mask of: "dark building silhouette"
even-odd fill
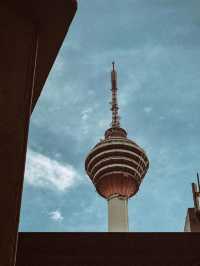
[[[0,229],[0,266],[13,266],[15,262],[15,258],[21,199],[28,132],[30,115],[36,103],[51,68],[71,22],[76,11],[76,1],[72,0],[62,0],[56,1],[48,0],[22,0],[18,1],[6,0],[1,0],[0,5],[0,90],[0,164],[1,168],[0,189],[0,204],[1,208]]]

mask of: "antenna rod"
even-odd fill
[[[194,206],[195,210],[198,210],[199,208],[199,204],[197,196],[197,187],[195,183],[192,183],[192,190],[193,196]]]
[[[111,88],[112,94],[112,100],[111,105],[112,105],[111,109],[112,113],[112,126],[113,128],[120,127],[120,121],[118,111],[119,110],[117,98],[117,72],[115,70],[115,64],[116,63],[112,62],[113,70],[112,68],[111,74],[111,78],[112,90]]]
[[[198,190],[199,194],[200,192],[200,184],[199,175],[197,171],[197,178]]]
[[[112,61],[113,71],[115,71],[115,63],[113,62]]]

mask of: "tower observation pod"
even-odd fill
[[[120,120],[118,112],[119,108],[117,98],[117,75],[114,64],[111,72],[112,98],[111,106],[112,116],[112,126],[105,131],[105,138],[98,143],[94,147],[89,153],[86,158],[85,165],[86,172],[92,181],[98,193],[108,201],[108,232],[128,232],[128,199],[135,195],[139,189],[141,183],[149,167],[149,162],[147,156],[142,148],[138,146],[135,142],[127,138],[127,133],[124,129],[120,127]]]

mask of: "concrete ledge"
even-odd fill
[[[197,266],[200,261],[199,242],[200,238],[200,234],[186,233],[19,233],[19,245],[17,257],[17,266],[23,266],[27,265],[32,266],[41,266],[45,265],[52,266],[61,266],[66,265],[75,266],[82,265],[89,266],[100,265],[104,266],[111,265],[121,265],[126,266],[130,265],[139,266],[158,266],[174,266],[178,265],[187,266]]]

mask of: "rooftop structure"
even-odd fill
[[[85,163],[86,172],[91,179],[98,193],[108,201],[109,231],[115,231],[124,232],[128,231],[128,199],[136,194],[147,171],[149,166],[149,162],[144,150],[133,141],[127,138],[127,134],[126,130],[120,127],[120,123],[119,110],[117,98],[117,73],[113,62],[113,68],[111,72],[112,98],[111,106],[112,116],[112,120],[111,127],[105,131],[105,138],[101,141],[91,150],[87,156]]]
[[[185,224],[184,231],[187,232],[200,232],[200,185],[199,176],[197,172],[197,184],[193,183],[192,184],[193,199],[194,203],[194,207],[192,208],[188,208],[188,212],[187,212]]]

